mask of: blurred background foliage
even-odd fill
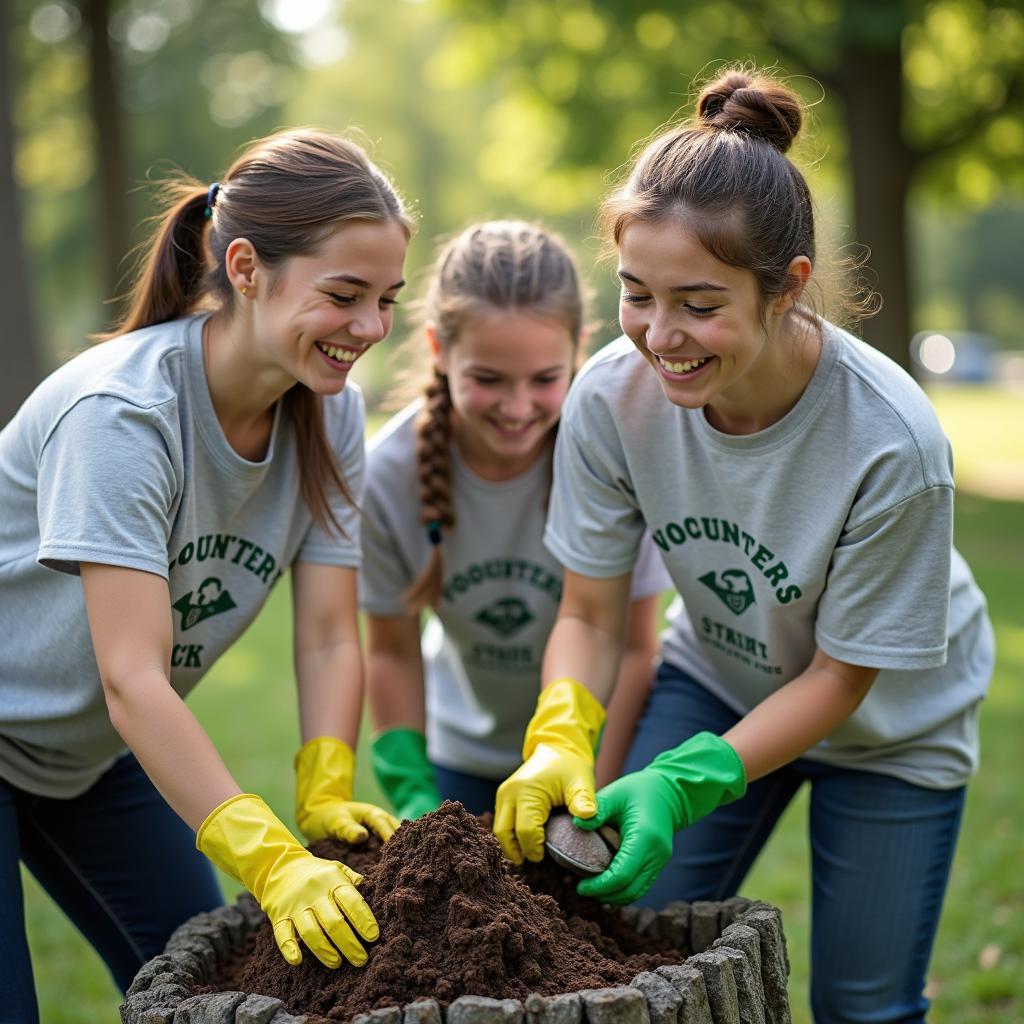
[[[593,212],[608,180],[637,142],[693,104],[693,77],[711,75],[726,62],[751,59],[788,77],[811,106],[811,124],[793,154],[812,180],[826,252],[838,257],[833,276],[821,261],[826,287],[842,288],[843,264],[871,249],[868,279],[884,297],[883,313],[862,327],[866,337],[906,365],[910,335],[924,329],[981,331],[1006,348],[1023,348],[1024,292],[1018,240],[1024,235],[1024,15],[1017,0],[743,0],[693,0],[674,4],[616,0],[201,0],[7,0],[4,49],[9,152],[16,189],[2,189],[5,204],[19,197],[22,245],[9,232],[2,297],[12,326],[9,356],[27,371],[6,385],[0,422],[11,414],[30,384],[113,319],[133,266],[125,254],[145,236],[144,219],[155,211],[153,183],[175,166],[212,181],[247,141],[282,126],[312,123],[335,129],[358,128],[419,213],[421,226],[408,263],[413,276],[426,265],[437,237],[481,216],[518,215],[545,220],[577,246],[585,267],[595,263]],[[616,295],[606,268],[594,269],[601,342],[612,334]],[[360,369],[372,401],[387,382],[381,355]]]
[[[595,290],[598,345],[614,335],[616,290],[609,267],[598,263],[593,220],[597,201],[636,143],[693,103],[693,80],[734,61],[754,60],[788,77],[810,105],[811,124],[794,152],[815,193],[825,254],[835,258],[835,275],[866,246],[886,311],[863,326],[866,337],[904,363],[916,332],[982,335],[993,348],[1024,351],[1024,13],[1019,0],[661,0],[2,0],[0,11],[0,300],[4,314],[0,425],[42,376],[112,322],[131,276],[127,253],[146,236],[145,219],[156,211],[153,184],[175,167],[212,182],[247,141],[284,126],[355,127],[393,176],[421,219],[407,264],[416,285],[439,237],[477,218],[510,215],[542,219],[574,243]],[[1020,391],[987,385],[931,392],[958,459],[957,539],[990,599],[1000,659],[982,727],[986,766],[974,783],[929,986],[937,1024],[1009,1024],[1022,1020],[1024,935],[1019,786],[1012,769],[1024,727],[1024,629],[1021,608],[1024,429]],[[192,704],[233,770],[291,820],[291,752],[297,741],[290,673],[288,593],[279,586],[257,624],[218,665]],[[25,872],[28,920],[44,1022],[114,1020],[120,1000],[94,954]],[[792,953],[795,1021],[805,1024],[808,898],[804,801],[796,802],[749,881],[749,892],[783,906]],[[381,345],[356,368],[372,407],[393,378],[395,345]],[[361,746],[363,797],[377,798]]]

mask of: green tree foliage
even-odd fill
[[[825,128],[829,161],[849,168],[854,240],[869,246],[886,307],[876,321],[866,326],[867,337],[904,363],[910,328],[910,282],[905,210],[912,189],[940,190],[975,205],[990,202],[1001,187],[1024,187],[1024,132],[1019,125],[1024,99],[1024,15],[1015,4],[974,0],[792,0],[784,4],[698,0],[675,6],[613,0],[568,0],[555,6],[539,0],[444,0],[447,11],[460,17],[466,37],[489,30],[502,42],[501,54],[486,71],[487,78],[504,77],[512,126],[516,110],[531,109],[549,126],[549,140],[556,150],[556,181],[621,164],[633,143],[671,116],[685,99],[692,74],[712,72],[721,63],[752,59],[798,76],[792,82],[810,103],[827,96],[818,109]],[[504,162],[501,174],[514,189],[525,185],[524,168]]]

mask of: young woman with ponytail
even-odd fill
[[[364,429],[361,396],[346,384],[351,364],[388,333],[411,225],[392,186],[357,145],[325,133],[300,129],[253,143],[213,187],[185,180],[174,184],[125,320],[107,339],[63,365],[40,385],[0,434],[0,618],[5,654],[0,672],[0,903],[8,917],[0,934],[0,1004],[13,1020],[34,1021],[37,1013],[21,906],[19,860],[25,863],[97,949],[122,989],[184,919],[221,901],[212,869],[196,848],[251,890],[271,919],[282,954],[293,965],[302,959],[299,942],[329,967],[366,961],[362,943],[379,933],[349,868],[313,857],[257,796],[242,792],[182,699],[255,617],[278,577],[291,568],[295,618],[295,660],[303,744],[295,759],[297,822],[308,841],[332,835],[359,842],[371,828],[387,839],[397,823],[385,810],[352,802],[353,753],[362,702],[362,663],[356,623],[360,520],[353,499],[361,489]]]
[[[541,543],[551,479],[551,455],[561,407],[576,366],[585,320],[583,290],[572,257],[556,235],[525,223],[500,221],[473,225],[446,244],[437,259],[421,310],[423,327],[406,350],[428,372],[419,397],[393,418],[371,442],[368,455],[360,602],[367,613],[367,671],[369,697],[376,729],[372,757],[377,776],[400,817],[418,817],[450,797],[476,813],[492,809],[497,784],[520,760],[523,733],[539,691],[540,658],[561,594],[562,569]],[[656,642],[656,595],[668,582],[651,542],[633,580],[624,661],[601,764],[608,781],[617,774],[648,687]],[[421,638],[421,614],[429,608],[434,614]]]
[[[732,69],[702,91],[695,121],[664,131],[644,148],[603,206],[604,230],[618,259],[622,337],[597,355],[579,374],[562,412],[546,541],[566,567],[565,591],[544,659],[542,692],[524,746],[526,761],[499,789],[494,828],[509,857],[539,859],[549,807],[566,803],[584,828],[613,823],[622,845],[607,872],[579,883],[580,892],[611,903],[721,900],[734,895],[795,791],[808,783],[813,882],[811,1003],[817,1024],[924,1021],[926,973],[957,837],[967,781],[978,762],[977,716],[993,665],[993,639],[983,596],[951,543],[953,486],[948,443],[921,388],[890,360],[813,311],[806,298],[816,255],[812,205],[805,179],[785,154],[802,123],[798,97],[770,76]],[[629,573],[645,531],[653,532],[682,601],[664,641],[662,661],[622,777],[596,792],[592,753],[618,660]]]

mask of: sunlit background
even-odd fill
[[[988,595],[1000,647],[996,678],[983,718],[983,768],[970,792],[963,836],[929,983],[934,1024],[1017,1024],[1024,1019],[1024,888],[1020,880],[1020,736],[1024,730],[1024,541],[1024,11],[1016,0],[395,0],[5,0],[0,5],[0,298],[4,314],[0,425],[42,377],[115,319],[155,202],[153,184],[176,168],[215,181],[246,142],[281,127],[308,124],[355,132],[393,177],[420,221],[407,266],[414,297],[437,239],[474,219],[512,215],[541,220],[562,232],[578,252],[595,294],[595,346],[614,336],[616,295],[609,266],[598,263],[593,214],[603,191],[639,141],[693,102],[695,76],[710,76],[726,62],[752,60],[785,76],[809,104],[810,121],[793,154],[815,191],[822,244],[818,271],[825,303],[851,285],[850,267],[859,263],[885,303],[862,334],[922,380],[953,443],[958,486],[957,539]],[[291,820],[291,756],[297,739],[290,675],[288,593],[278,586],[257,624],[217,666],[191,702],[234,773]],[[116,1020],[119,999],[98,959],[26,874],[28,922],[45,1023]],[[793,963],[794,1020],[806,1024],[807,920],[806,802],[801,798],[784,820],[744,891],[783,906]],[[379,403],[395,376],[397,342],[408,330],[400,314],[393,339],[358,364],[374,427],[380,423]],[[358,783],[367,799],[380,799],[362,760]]]

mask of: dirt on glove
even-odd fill
[[[681,963],[690,952],[672,948],[666,941],[636,934],[619,912],[575,893],[576,878],[549,861],[515,870],[484,823],[452,801],[415,822],[404,822],[386,845],[373,837],[359,847],[328,839],[309,848],[317,856],[341,860],[365,876],[359,888],[377,919],[382,937],[369,948],[369,962],[361,969],[344,962],[336,971],[326,968],[305,949],[302,964],[292,968],[281,958],[268,921],[257,930],[249,958],[230,966],[212,988],[266,994],[281,999],[292,1014],[307,1014],[310,1024],[343,1021],[374,1008],[403,1005],[419,998],[434,998],[444,1007],[462,994],[521,999],[533,992],[548,995],[627,983],[640,972],[666,963]]]

